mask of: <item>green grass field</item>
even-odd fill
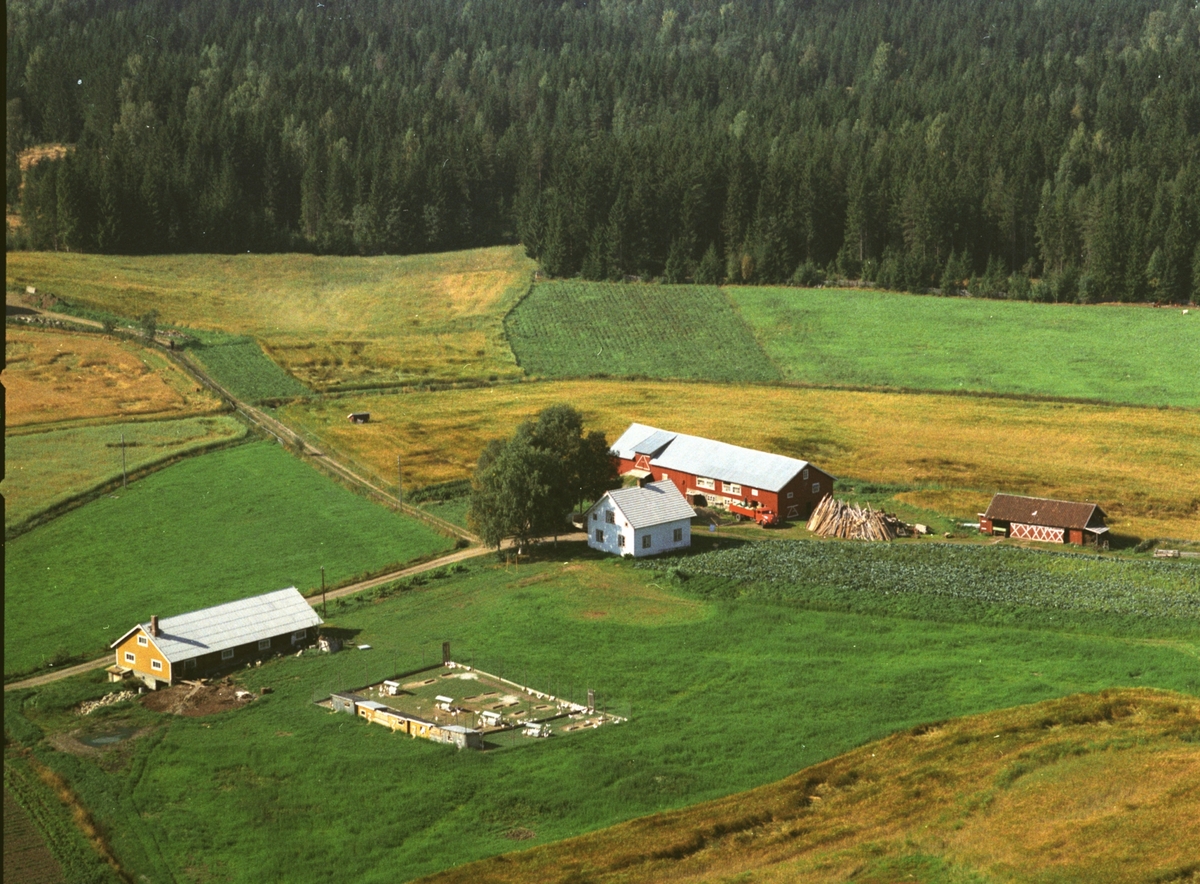
[[[1103,624],[1074,632],[1054,631],[1050,618],[1031,617],[1022,628],[940,620],[936,606],[909,617],[805,609],[747,598],[699,597],[653,573],[563,547],[558,560],[514,568],[485,563],[387,599],[331,606],[328,620],[374,650],[283,659],[243,674],[248,689],[270,686],[275,691],[243,710],[203,719],[161,719],[142,709],[115,709],[90,729],[126,724],[154,728],[107,761],[36,749],[68,778],[111,831],[114,850],[127,866],[156,881],[170,870],[190,868],[222,880],[257,883],[287,867],[290,881],[324,881],[331,870],[355,882],[403,880],[516,848],[514,834],[534,834],[523,846],[553,841],[649,813],[689,805],[775,780],[870,740],[919,723],[1125,684],[1198,692],[1195,626],[1162,624],[1148,637],[1105,634]],[[610,711],[632,718],[624,725],[482,753],[453,751],[313,706],[311,701],[333,689],[352,688],[433,660],[448,639],[455,659],[579,700],[591,686]],[[56,711],[101,688],[75,680],[6,696],[6,727],[36,742],[26,718],[49,731],[80,726],[78,718]]]
[[[733,287],[724,290],[754,332],[761,346],[787,379],[817,384],[879,386],[935,390],[980,391],[1082,398],[1145,405],[1200,406],[1196,367],[1200,362],[1200,317],[1194,312],[1127,305],[1081,306],[918,296],[882,292],[824,289]]]
[[[187,460],[153,474],[114,497],[102,497],[6,544],[5,562],[5,675],[9,676],[42,667],[59,655],[98,655],[128,628],[155,613],[169,615],[293,585],[304,591],[320,586],[320,567],[324,565],[329,585],[452,547],[454,543],[416,520],[396,515],[343,488],[270,442],[249,444]]]
[[[311,391],[266,356],[257,342],[252,338],[200,332],[198,345],[188,348],[188,355],[194,359],[205,372],[239,399],[252,402],[276,399],[286,399],[310,396]]]
[[[20,531],[25,523],[45,511],[120,478],[122,474],[122,436],[125,440],[125,468],[131,473],[170,459],[242,438],[246,432],[245,425],[230,416],[215,415],[171,420],[126,422],[7,436],[5,442],[5,474],[2,487],[5,500],[5,532]]]
[[[699,286],[653,286],[571,281],[537,284],[505,320],[506,333],[518,361],[528,374],[547,377],[578,377],[596,375],[702,379],[717,381],[764,381],[780,379],[779,371],[769,362],[747,327],[718,288]]]

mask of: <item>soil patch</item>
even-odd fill
[[[142,699],[143,706],[151,711],[194,717],[206,716],[240,708],[252,701],[253,695],[232,684],[204,685],[180,684],[146,694]]]
[[[66,880],[61,867],[50,852],[43,837],[24,808],[5,789],[3,801],[3,825],[4,845],[3,876],[5,880],[26,882],[30,884],[57,884]]]

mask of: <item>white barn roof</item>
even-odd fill
[[[634,529],[639,529],[682,520],[690,520],[696,514],[670,480],[647,484],[643,487],[632,487],[608,491],[607,495]]]
[[[695,436],[669,433],[650,426],[633,423],[611,448],[617,456],[632,460],[639,454],[652,454],[651,464],[668,470],[675,469],[699,476],[737,483],[769,491],[779,491],[803,469],[810,466],[809,462],[781,455],[769,453]]]
[[[284,589],[159,620],[159,636],[152,636],[150,622],[139,624],[169,662],[173,663],[321,624],[321,619],[295,587]],[[138,628],[134,628],[112,644],[114,648]]]

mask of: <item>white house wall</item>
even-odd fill
[[[629,554],[641,557],[690,547],[690,520],[680,520],[639,529],[630,527],[622,512],[610,502],[608,498],[604,498],[590,512],[587,525],[588,543],[591,548],[619,556]],[[651,547],[647,549],[642,548],[642,537],[651,535]],[[675,529],[682,529],[682,539],[678,542],[673,540]],[[613,512],[615,523],[609,523],[606,519],[606,512]],[[618,539],[623,536],[626,541],[622,547]],[[602,539],[597,540],[597,531],[601,531]]]

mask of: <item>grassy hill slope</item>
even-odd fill
[[[683,810],[649,817],[568,841],[480,862],[423,880],[440,884],[485,880],[499,884],[576,881],[633,883],[666,881],[927,882],[1131,882],[1192,880],[1197,873],[1195,832],[1200,831],[1200,701],[1193,697],[1150,690],[1125,689],[1073,696],[967,718],[915,727],[799,772],[781,782]]]
[[[915,389],[996,392],[1092,399],[1134,404],[1200,407],[1200,385],[1195,384],[1195,366],[1200,359],[1200,317],[1193,310],[1185,316],[1180,309],[1157,310],[1139,306],[1078,306],[906,295],[888,292],[818,289],[735,287],[724,290],[754,331],[764,350],[787,379],[810,383]]]

